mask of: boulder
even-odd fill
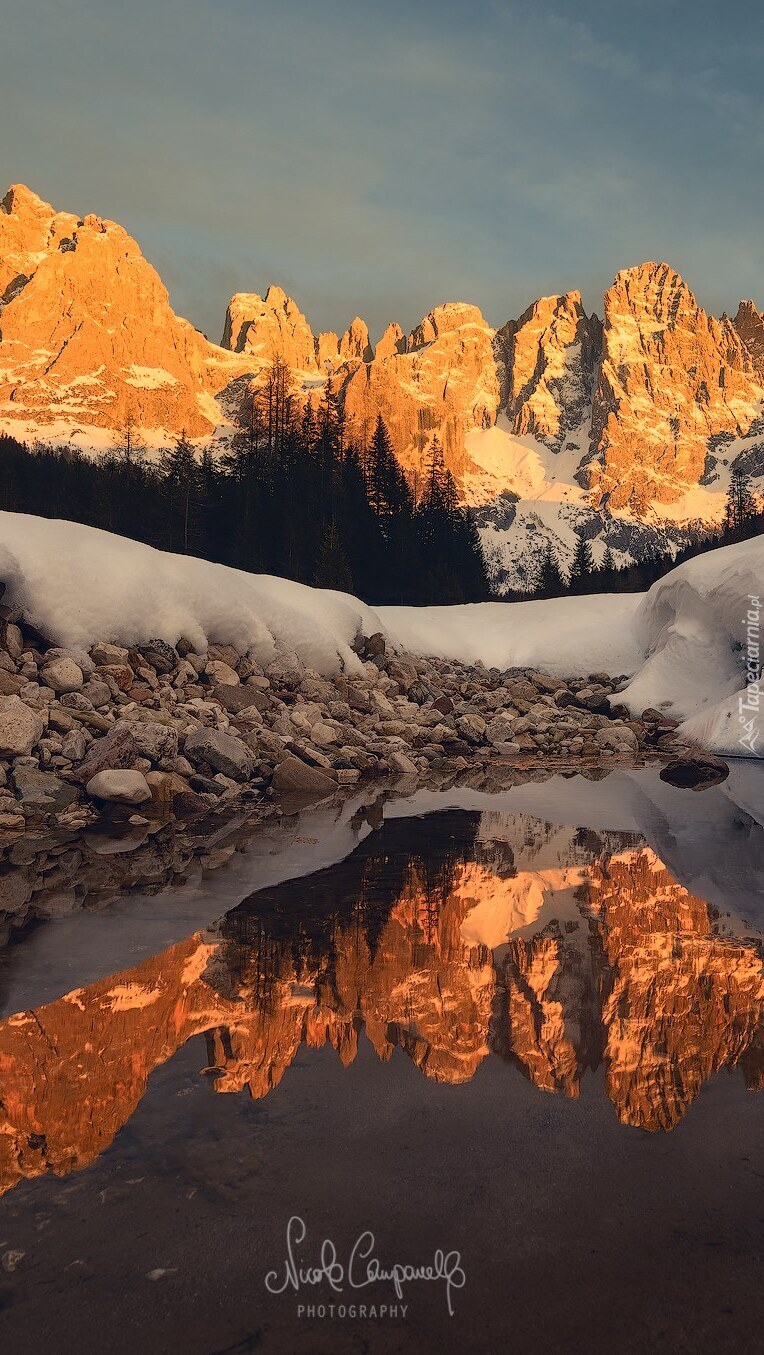
[[[486,734],[489,742],[494,745],[499,745],[513,740],[514,736],[514,725],[512,721],[505,716],[499,714],[492,719],[487,725]]]
[[[698,792],[723,782],[729,775],[729,766],[724,760],[709,753],[698,751],[688,751],[685,755],[670,762],[660,770],[660,779],[678,788],[688,788]]]
[[[225,664],[236,671],[241,661],[241,656],[238,651],[233,645],[215,642],[208,646],[208,658],[211,660],[219,661]]]
[[[330,747],[339,743],[340,741],[337,731],[333,725],[323,721],[319,720],[312,725],[310,731],[310,737],[313,743],[320,748]]]
[[[164,674],[171,673],[176,668],[179,658],[178,654],[174,648],[166,642],[159,638],[151,639],[146,645],[139,647],[139,652],[146,661],[157,673]]]
[[[594,736],[594,740],[600,749],[608,749],[614,752],[627,753],[637,750],[639,745],[637,735],[627,726],[612,725],[603,727],[597,730]]]
[[[81,762],[86,754],[88,746],[88,738],[82,728],[74,727],[66,733],[61,750],[62,756],[75,763]]]
[[[657,726],[666,729],[671,729],[675,728],[679,725],[680,721],[654,708],[646,708],[642,713],[640,717],[643,723]]]
[[[94,677],[88,680],[81,690],[81,694],[90,701],[93,707],[97,708],[109,704],[111,697],[111,692],[108,684],[104,681]]]
[[[135,760],[140,755],[135,734],[135,726],[125,721],[120,721],[112,727],[106,735],[91,744],[86,760],[79,769],[78,774],[83,781],[88,781],[102,771],[130,767]]]
[[[187,735],[184,748],[184,754],[194,765],[204,761],[217,771],[238,781],[245,781],[254,773],[255,765],[251,752],[245,743],[235,735],[207,728],[198,728]]]
[[[118,689],[125,692],[129,691],[135,680],[135,675],[132,667],[126,663],[97,666],[95,678],[106,682],[110,679],[115,683]]]
[[[19,626],[14,623],[9,621],[3,625],[3,641],[4,647],[12,658],[19,659],[24,649],[23,635]]]
[[[239,675],[233,667],[221,660],[211,659],[207,663],[205,669],[206,674],[215,685],[236,686],[240,683]]]
[[[318,769],[309,765],[291,754],[287,754],[276,767],[273,775],[272,784],[273,789],[281,793],[330,794],[336,790],[336,784],[334,780]]]
[[[386,651],[386,642],[384,634],[380,632],[376,632],[366,639],[364,650],[364,657],[371,659],[384,656]]]
[[[479,715],[472,713],[468,713],[459,717],[456,722],[457,729],[460,735],[470,743],[481,743],[485,737],[487,727],[485,720]]]
[[[531,676],[531,681],[540,692],[553,693],[566,689],[566,684],[564,680],[560,678],[556,678],[544,673],[534,671]]]
[[[397,774],[402,775],[409,775],[418,776],[418,770],[413,761],[400,751],[394,750],[387,754],[387,761],[392,771]]]
[[[0,756],[9,757],[28,756],[40,738],[45,728],[45,722],[41,714],[27,705],[16,695],[0,696]]]
[[[135,804],[143,803],[152,798],[151,790],[143,774],[135,770],[121,769],[112,769],[99,772],[87,782],[86,791],[93,798],[116,803]]]
[[[61,656],[44,665],[40,675],[42,683],[50,688],[58,694],[73,692],[83,687],[84,677],[82,669],[72,658]]]
[[[22,804],[31,808],[51,812],[62,809],[79,798],[78,790],[71,785],[60,780],[55,774],[30,767],[16,767],[13,773],[13,781],[17,795]]]
[[[109,643],[99,643],[91,647],[90,654],[95,666],[114,665],[121,665],[126,663],[128,658],[128,648]]]
[[[26,685],[27,679],[23,676],[8,672],[0,669],[0,695],[9,695],[18,694],[22,687]]]
[[[209,696],[231,714],[237,714],[251,706],[257,706],[259,712],[270,705],[270,700],[262,697],[262,693],[254,691],[251,687],[239,684],[238,677],[236,683],[219,683],[214,686]]]
[[[154,721],[126,720],[117,722],[114,728],[117,733],[123,724],[129,725],[137,756],[147,758],[154,763],[169,759],[174,759],[178,753],[178,733],[175,726]]]

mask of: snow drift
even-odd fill
[[[0,512],[0,578],[7,584],[7,600],[21,607],[32,623],[58,644],[81,649],[106,638],[136,645],[158,636],[173,644],[182,634],[202,649],[208,641],[228,642],[266,664],[280,651],[295,651],[306,665],[325,674],[360,671],[352,643],[357,633],[384,632],[391,645],[411,653],[500,667],[535,667],[567,678],[602,671],[631,679],[620,697],[636,715],[651,705],[682,719],[685,736],[710,750],[733,755],[757,754],[758,605],[764,593],[764,538],[707,553],[676,568],[643,595],[605,595],[544,601],[423,608],[395,607],[372,608],[354,597],[269,576],[253,575],[193,557],[177,556],[80,524]],[[740,720],[739,698],[749,702],[747,745],[741,742],[747,719]]]
[[[688,740],[720,755],[749,756],[764,752],[764,740],[759,737],[759,632],[761,601],[764,596],[764,538],[756,538],[697,556],[663,577],[642,598],[633,618],[636,639],[646,658],[620,697],[637,713],[651,705],[682,719],[681,732]]]

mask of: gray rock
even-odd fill
[[[240,684],[240,679],[238,674],[232,666],[222,660],[216,659],[209,659],[204,671],[215,686],[236,686]]]
[[[45,729],[45,721],[40,713],[27,705],[16,695],[0,696],[0,756],[13,757],[29,755]]]
[[[107,683],[95,677],[89,680],[83,687],[81,691],[81,695],[91,702],[92,706],[95,708],[108,704],[111,698],[111,692]]]
[[[262,694],[255,691],[250,687],[244,685],[228,683],[218,683],[212,687],[210,695],[212,700],[216,701],[231,714],[237,714],[246,708],[255,705],[260,712],[271,704],[268,698],[263,699]]]
[[[234,735],[207,728],[201,728],[192,731],[187,735],[184,748],[184,755],[193,763],[206,762],[217,771],[238,781],[246,780],[253,774],[255,767],[252,755],[246,744]]]
[[[484,739],[486,732],[486,722],[480,715],[469,713],[457,718],[456,724],[459,734],[470,743],[479,743]]]
[[[86,754],[89,742],[84,730],[80,728],[74,728],[66,734],[61,749],[61,754],[72,762],[78,763],[82,761]]]
[[[5,671],[0,669],[0,694],[5,695],[9,695],[18,694],[21,689],[25,686],[27,680],[25,676]]]
[[[660,779],[676,787],[701,791],[723,782],[729,775],[729,766],[723,759],[701,750],[690,749],[683,756],[668,763],[660,772]]]
[[[128,724],[134,741],[136,756],[148,758],[153,762],[159,762],[165,759],[174,759],[178,753],[178,731],[173,725],[156,722],[125,720],[117,723],[114,731],[118,731],[122,724]]]
[[[115,803],[139,804],[151,799],[151,790],[142,773],[134,770],[120,769],[112,769],[99,772],[87,782],[86,791],[91,797]]]
[[[15,767],[13,774],[13,780],[18,797],[25,806],[49,811],[60,810],[79,798],[77,789],[71,785],[62,781],[54,774],[27,767]]]
[[[216,781],[211,778],[203,776],[198,774],[194,774],[189,778],[191,787],[194,791],[206,794],[211,794],[219,797],[223,792],[223,787]]]
[[[62,706],[80,711],[93,711],[93,705],[91,701],[86,697],[82,691],[70,691],[62,694],[61,699]]]
[[[16,659],[20,658],[24,648],[23,637],[20,628],[14,622],[7,622],[3,627],[3,637],[4,647],[12,658]]]
[[[514,722],[502,715],[497,715],[487,724],[486,734],[490,744],[497,745],[513,740],[514,734]]]
[[[322,721],[317,721],[312,725],[310,733],[311,741],[320,748],[332,747],[340,742],[337,731],[332,724]]]
[[[83,780],[88,781],[103,770],[125,768],[129,768],[139,755],[133,726],[126,721],[119,721],[105,736],[96,740],[91,744],[87,758],[79,770],[79,775]]]

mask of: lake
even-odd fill
[[[76,867],[83,883],[109,875],[110,901],[39,921],[5,949],[0,978],[0,1335],[8,1351],[73,1353],[406,1352],[754,1352],[762,1349],[764,997],[764,779],[755,765],[740,763],[722,785],[697,793],[664,785],[654,768],[526,782],[492,796],[465,786],[398,797],[371,793],[286,817],[228,845],[222,832],[202,871],[163,858],[120,895],[117,845],[83,841]]]

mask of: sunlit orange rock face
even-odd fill
[[[345,1065],[354,1060],[362,1031],[383,1061],[399,1047],[426,1076],[443,1083],[466,1083],[489,1053],[512,1061],[539,1090],[577,1096],[584,1073],[604,1062],[607,1093],[622,1121],[655,1131],[673,1128],[712,1072],[740,1064],[749,1087],[761,1087],[764,1058],[762,958],[756,946],[715,937],[706,904],[681,887],[649,849],[637,848],[559,870],[514,868],[508,859],[490,872],[486,849],[480,862],[454,865],[434,881],[413,863],[380,924],[370,931],[362,913],[328,923],[318,944],[297,933],[276,941],[258,914],[234,915],[236,926],[194,936],[123,973],[110,976],[36,1011],[21,1013],[0,1023],[0,1190],[49,1170],[61,1176],[90,1164],[110,1143],[144,1096],[149,1076],[192,1036],[204,1032],[215,1091],[264,1097],[276,1087],[301,1046],[332,1045]],[[494,950],[466,935],[492,924],[488,904],[518,929]]]
[[[728,319],[706,315],[681,277],[665,263],[648,263],[619,273],[606,293],[601,366],[592,415],[591,442],[593,457],[587,476],[595,505],[605,500],[614,508],[629,507],[639,517],[652,501],[672,503],[689,487],[698,484],[704,470],[709,437],[721,433],[738,437],[748,433],[759,412],[759,402],[764,394],[753,354],[745,339],[755,345],[759,334],[749,314],[739,315],[741,330]]]
[[[159,428],[196,437],[211,433],[219,416],[212,396],[242,369],[233,357],[212,345],[186,321],[173,314],[164,284],[123,227],[90,214],[82,218],[55,210],[23,186],[13,186],[0,203],[0,411],[4,419],[30,420],[43,425],[63,421],[119,431],[129,419],[148,428]]]
[[[544,297],[532,304],[517,322],[509,322],[496,336],[504,358],[506,412],[514,432],[520,435],[531,434],[558,451],[567,434],[578,428],[586,416],[590,405],[601,341],[601,324],[595,316],[589,317],[584,313],[579,292],[573,291],[560,296]]]
[[[515,437],[532,437],[555,453],[569,452],[562,479],[585,490],[584,506],[623,510],[638,519],[655,506],[680,504],[679,517],[694,516],[686,492],[713,480],[721,440],[754,435],[761,419],[764,394],[764,320],[753,301],[741,302],[734,320],[708,316],[678,273],[666,263],[648,262],[619,272],[604,298],[604,322],[585,311],[578,291],[536,299],[521,316],[495,330],[476,307],[461,301],[438,305],[407,334],[392,322],[375,344],[363,319],[356,316],[343,334],[314,332],[298,304],[278,285],[257,293],[236,293],[229,304],[220,348],[172,312],[165,287],[132,238],[115,222],[57,211],[22,185],[15,185],[0,203],[0,425],[33,437],[36,426],[64,439],[79,429],[121,432],[129,420],[157,438],[226,436],[247,385],[258,386],[276,358],[290,367],[297,406],[333,391],[344,406],[352,436],[366,442],[380,413],[389,427],[397,456],[413,477],[421,474],[435,433],[444,445],[447,463],[470,496],[479,492],[481,469],[468,453],[469,433],[502,423]],[[502,495],[502,457],[507,458],[506,488],[515,486],[514,462],[524,449],[502,444],[484,492]]]
[[[384,417],[400,460],[411,471],[421,472],[425,454],[435,434],[441,439],[448,466],[458,478],[470,465],[464,442],[467,431],[476,427],[490,427],[495,423],[501,400],[499,373],[494,352],[494,334],[477,307],[454,302],[436,307],[412,332],[404,346],[397,326],[385,332],[381,353],[368,362],[348,360],[332,378],[340,393],[347,416],[362,434],[372,432],[378,413]]]
[[[501,401],[500,370],[494,351],[494,333],[476,307],[454,302],[439,306],[420,322],[407,339],[399,325],[391,323],[374,349],[365,322],[357,316],[339,340],[335,334],[314,335],[304,315],[280,287],[270,287],[264,298],[240,293],[229,304],[222,344],[250,358],[258,370],[279,357],[292,369],[296,399],[319,398],[327,381],[344,407],[351,435],[364,443],[371,437],[378,414],[384,418],[401,462],[414,472],[422,470],[423,457],[436,432],[440,437],[450,468],[459,476],[469,463],[463,446],[466,433],[474,427],[489,427],[495,422]]]

